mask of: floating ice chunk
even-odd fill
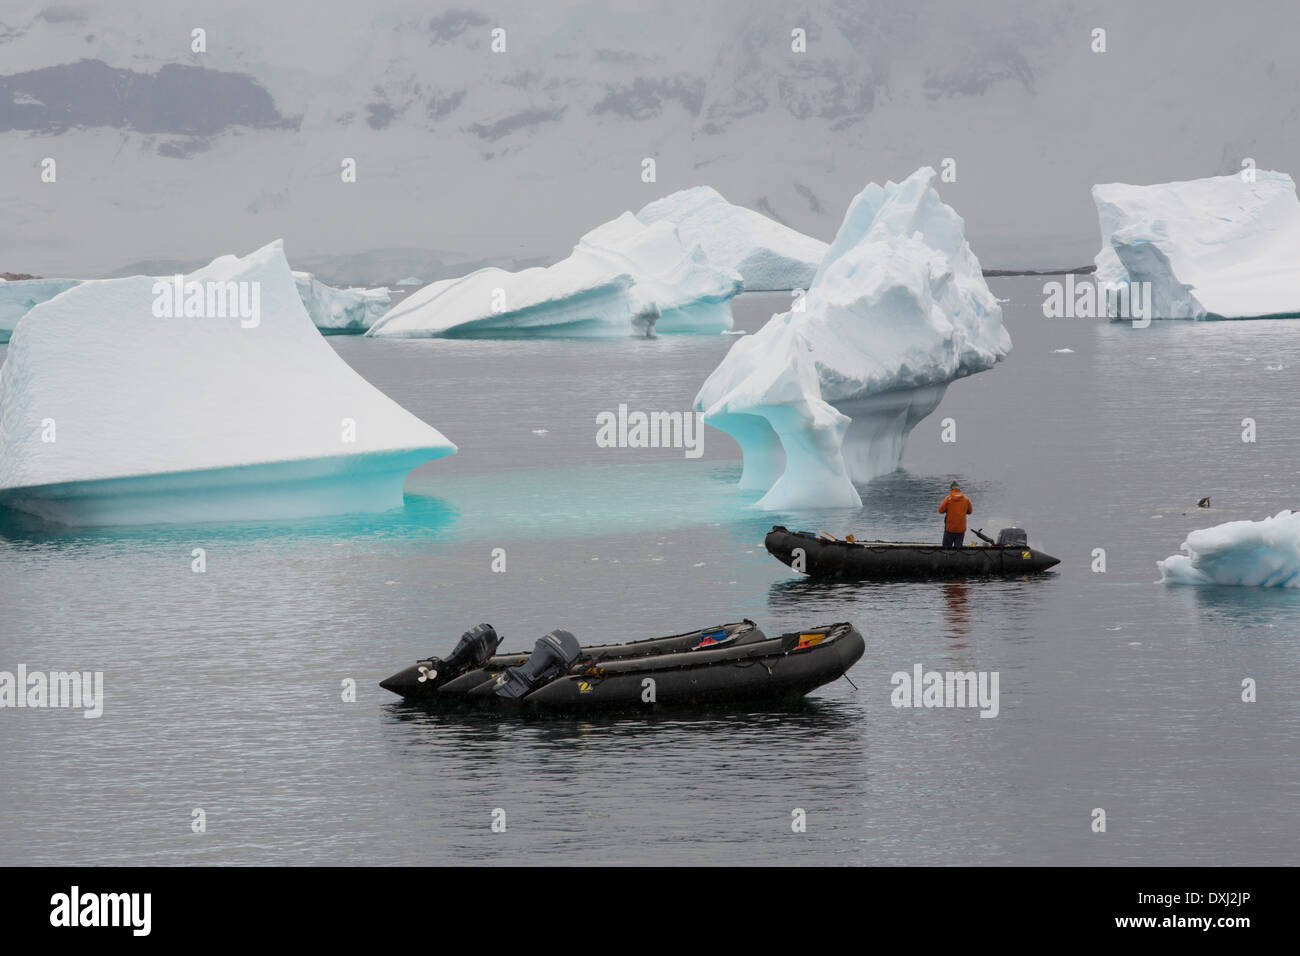
[[[142,277],[88,281],[30,310],[20,323],[0,372],[0,504],[67,524],[85,525],[281,518],[385,510],[401,505],[405,473],[426,461],[454,453],[456,447],[439,432],[410,414],[355,373],[312,326],[278,241],[242,259],[226,255],[185,278],[210,296],[232,290],[241,303],[256,303],[253,317],[159,317],[159,305],[170,293],[171,281]],[[196,310],[210,316],[221,314],[196,299]]]
[[[675,225],[684,244],[701,246],[709,262],[715,266],[736,270],[742,275],[745,291],[777,291],[807,288],[827,251],[827,245],[745,207],[733,205],[711,187],[702,186],[678,191],[648,204],[635,215],[643,223],[666,221]]]
[[[1300,512],[1284,510],[1275,515],[1258,521],[1243,520],[1229,522],[1191,532],[1181,546],[1182,552],[1157,562],[1162,581],[1168,585],[1176,584],[1300,588]]]
[[[317,328],[326,333],[363,333],[390,309],[390,297],[388,289],[347,288],[341,289],[326,285],[307,272],[295,271],[293,276],[303,303]]]
[[[1103,245],[1096,260],[1098,286],[1110,284],[1122,289],[1139,282],[1151,282],[1152,317],[1180,319],[1241,318],[1300,315],[1300,204],[1290,175],[1256,169],[1254,183],[1233,175],[1145,186],[1114,183],[1093,186],[1092,194],[1098,213]],[[1110,315],[1116,315],[1116,302],[1108,303]]]
[[[424,284],[424,280],[418,277],[411,276],[398,280],[396,284],[400,286],[416,286]]]
[[[80,280],[64,278],[42,278],[8,281],[0,280],[0,344],[8,342],[19,319],[35,306],[77,285]]]
[[[939,404],[950,381],[991,367],[1011,350],[998,303],[985,284],[978,261],[964,239],[962,219],[933,190],[934,171],[926,166],[899,184],[869,185],[853,200],[804,300],[804,310],[776,315],[754,335],[739,339],[703,385],[694,403],[707,422],[733,435],[745,455],[740,487],[766,491],[757,506],[769,510],[820,507],[855,507],[861,503],[854,484],[897,469],[911,429]]]
[[[711,265],[698,247],[686,247],[670,224],[644,225],[629,212],[583,236],[569,257],[553,265],[514,273],[495,268],[481,269],[464,277],[431,283],[394,307],[368,334],[378,337],[434,337],[587,336],[645,334],[652,332],[722,332],[732,327],[729,299],[742,287],[738,273]]]

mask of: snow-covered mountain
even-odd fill
[[[1097,181],[1157,182],[1236,171],[1246,156],[1265,168],[1300,170],[1300,61],[1293,55],[1300,9],[1288,2],[1111,4],[1045,0],[1003,3],[744,0],[703,4],[582,0],[451,5],[411,0],[293,5],[250,0],[180,5],[162,0],[131,0],[115,5],[9,1],[0,12],[0,187],[9,226],[0,238],[0,268],[42,274],[103,275],[135,262],[192,262],[282,236],[294,264],[363,254],[367,275],[321,272],[329,282],[395,281],[398,268],[374,250],[502,262],[562,256],[585,230],[678,189],[707,183],[729,198],[820,239],[833,237],[847,202],[868,180],[898,179],[921,165],[956,161],[956,180],[940,182],[944,199],[963,211],[971,244],[988,268],[1085,264],[1098,244],[1089,190]],[[356,183],[341,181],[344,158],[356,160]],[[645,158],[655,159],[657,182],[641,180]],[[46,158],[56,161],[56,183],[41,181]],[[205,30],[206,52],[192,52],[194,30]],[[1106,53],[1092,52],[1098,28],[1106,30]],[[806,52],[794,51],[796,29],[806,34]]]

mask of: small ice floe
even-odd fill
[[[1142,646],[1142,642],[1138,641],[1132,641],[1134,642],[1129,642],[1128,646],[1135,647]]]
[[[1273,371],[1277,371],[1284,370],[1290,366],[1283,364],[1275,365],[1267,365],[1265,370]]]
[[[549,430],[544,428],[539,429],[533,429],[532,434],[540,436],[544,435],[549,434]]]
[[[1075,350],[1068,348],[1061,348],[1053,350],[1053,354],[1073,354]]]
[[[1275,515],[1258,521],[1243,520],[1227,522],[1209,528],[1192,531],[1181,545],[1181,552],[1157,563],[1164,584],[1221,585],[1278,588],[1300,588],[1300,512],[1284,510]]]

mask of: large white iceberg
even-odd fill
[[[654,332],[720,332],[733,326],[729,300],[741,289],[741,277],[733,271],[713,266],[698,247],[685,246],[670,223],[645,226],[629,212],[583,236],[569,257],[553,265],[511,272],[490,266],[465,276],[433,283],[410,295],[367,332],[374,337],[432,337],[589,336],[643,334]]]
[[[390,304],[390,294],[387,288],[337,288],[327,285],[308,272],[294,271],[293,275],[302,301],[317,328],[326,333],[363,333],[388,311]]]
[[[8,342],[19,319],[35,306],[78,284],[80,280],[65,278],[42,278],[6,281],[0,278],[0,344]]]
[[[18,326],[0,372],[0,504],[65,524],[86,525],[285,518],[385,510],[402,505],[404,476],[411,468],[457,450],[441,433],[409,413],[354,372],[311,324],[278,241],[244,258],[225,256],[186,277],[179,291],[172,280],[143,277],[88,281],[30,310]]]
[[[1243,520],[1230,522],[1191,532],[1181,546],[1182,552],[1157,562],[1162,581],[1167,584],[1214,585],[1291,588],[1300,588],[1300,512],[1285,510],[1274,516],[1257,521]]]
[[[700,186],[676,192],[646,205],[635,216],[644,223],[669,222],[676,226],[682,241],[688,245],[701,245],[710,264],[735,270],[742,275],[745,291],[780,291],[807,288],[827,250],[826,243],[801,233],[750,209],[732,204],[712,187]]]
[[[738,340],[702,387],[694,403],[706,422],[733,435],[745,455],[741,488],[766,491],[757,506],[768,510],[858,506],[861,502],[854,484],[897,469],[911,428],[939,404],[950,381],[989,368],[1008,354],[1011,345],[998,302],[985,284],[979,263],[963,236],[963,221],[934,191],[934,171],[925,166],[901,183],[870,184],[853,200],[799,310],[776,315],[755,334]]]
[[[1152,317],[1176,319],[1241,318],[1300,315],[1300,205],[1292,178],[1284,173],[1256,170],[1253,183],[1233,175],[1145,186],[1116,183],[1093,186],[1092,194],[1098,213],[1103,246],[1096,258],[1098,285],[1125,291],[1132,283],[1150,282]],[[1107,312],[1115,317],[1123,295],[1113,296]]]

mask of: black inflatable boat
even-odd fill
[[[1060,563],[1055,557],[1029,547],[1025,533],[1020,529],[1003,529],[996,542],[976,532],[987,544],[946,549],[937,544],[839,540],[824,534],[791,531],[776,525],[765,537],[765,546],[772,555],[795,570],[816,577],[863,579],[888,578],[915,579],[1034,574],[1044,571]]]
[[[539,639],[531,652],[497,654],[500,638],[491,626],[483,623],[466,633],[448,658],[427,658],[381,682],[380,686],[408,700],[451,706],[565,711],[594,709],[623,710],[795,698],[842,676],[864,654],[864,639],[853,626],[844,622],[769,638],[750,620],[675,635],[628,643],[581,647],[570,631],[556,630]]]

